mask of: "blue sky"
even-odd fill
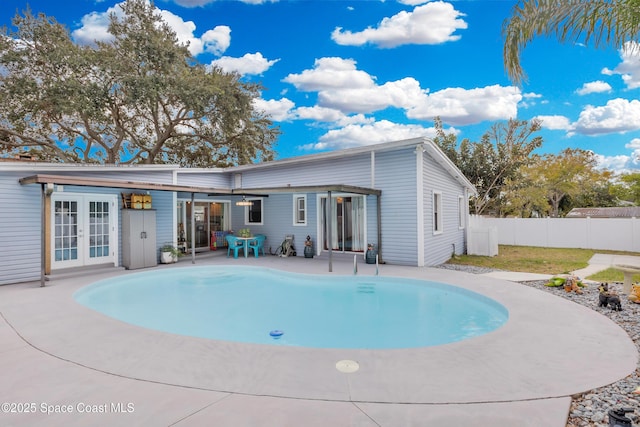
[[[261,83],[265,88],[256,106],[270,114],[283,131],[275,148],[281,158],[420,136],[433,136],[433,118],[440,115],[447,129],[457,132],[458,137],[478,141],[492,124],[512,118],[527,120],[537,117],[543,119],[543,145],[539,153],[557,153],[568,147],[592,150],[598,157],[601,166],[618,172],[640,169],[640,51],[625,55],[621,49],[597,49],[577,43],[561,44],[554,39],[536,39],[524,52],[522,60],[529,81],[517,88],[507,79],[502,60],[502,24],[516,2],[508,0],[470,0],[452,1],[388,0],[384,1],[300,0],[159,0],[154,3],[182,40],[190,42],[190,50],[198,61],[241,73],[245,80]],[[29,5],[34,12],[43,12],[68,26],[78,44],[104,38],[108,12],[117,11],[119,1],[52,0],[3,0],[0,10],[1,25],[10,25],[11,18]]]

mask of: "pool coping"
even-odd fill
[[[100,279],[130,273],[118,271],[52,281],[43,289],[31,284],[0,287],[0,312],[7,326],[3,335],[19,334],[13,345],[23,349],[24,345],[50,359],[74,365],[84,371],[152,384],[219,396],[228,405],[235,401],[259,401],[261,405],[311,406],[314,411],[324,406],[357,406],[357,412],[366,414],[364,425],[372,420],[423,417],[427,407],[441,421],[460,404],[495,421],[496,417],[517,417],[546,406],[555,408],[547,412],[566,419],[570,396],[609,384],[633,372],[637,368],[638,356],[635,345],[624,331],[609,319],[590,309],[544,292],[512,282],[447,270],[384,265],[379,268],[380,275],[428,280],[458,286],[487,296],[508,307],[510,319],[503,327],[489,334],[456,343],[418,349],[386,350],[315,349],[238,343],[179,336],[129,325],[86,308],[75,302],[71,295],[79,288]],[[196,265],[255,265],[295,272],[326,274],[327,265],[319,260],[267,258],[230,259],[215,257],[200,261]],[[344,359],[357,361],[361,367],[357,372],[346,374],[336,370],[336,362]],[[352,265],[347,259],[334,263],[334,274],[352,274]],[[359,276],[375,275],[374,266],[359,264]],[[245,412],[229,409],[215,416],[248,417]],[[186,418],[191,421],[202,415],[199,411]]]

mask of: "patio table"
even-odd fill
[[[255,238],[255,236],[247,237],[242,237],[236,236],[237,239],[243,241],[244,255],[246,259],[248,257],[249,241],[254,240]]]

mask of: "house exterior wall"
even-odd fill
[[[324,184],[345,184],[357,186],[369,187],[371,183],[370,164],[370,155],[366,153],[342,158],[336,158],[329,160],[319,160],[304,162],[298,164],[276,165],[268,167],[242,171],[242,188],[248,188],[287,186],[300,186]]]
[[[458,176],[455,168],[440,155],[439,151],[420,138],[388,144],[380,149],[359,149],[327,156],[317,155],[310,158],[291,159],[286,162],[234,168],[227,170],[179,170],[175,167],[123,167],[16,164],[0,165],[0,255],[0,284],[37,280],[40,276],[41,213],[39,185],[20,185],[18,179],[39,173],[130,181],[228,189],[239,187],[252,188],[294,187],[338,184],[380,189],[381,197],[365,196],[366,204],[365,243],[373,243],[381,253],[383,262],[401,265],[435,265],[446,261],[454,251],[461,254],[464,250],[466,229],[459,227],[459,195],[465,198],[470,185]],[[234,230],[247,228],[267,236],[266,248],[276,249],[287,235],[294,235],[295,250],[302,257],[305,237],[311,235],[316,253],[322,245],[319,202],[326,193],[306,193],[307,222],[303,225],[294,224],[294,193],[275,192],[263,198],[263,224],[245,224],[245,208],[234,205],[241,196],[220,196],[196,195],[196,200],[231,201],[230,227]],[[157,216],[157,245],[176,241],[176,201],[180,198],[190,199],[191,192],[150,191]],[[102,195],[109,194],[119,196],[120,192],[135,193],[135,190],[113,188],[64,186],[64,192]],[[442,195],[443,219],[443,233],[433,234],[433,191]],[[380,205],[382,242],[378,242],[378,201]],[[121,215],[118,209],[118,243],[121,244]]]
[[[20,185],[19,179],[38,173],[86,177],[160,183],[172,183],[171,171],[165,170],[145,171],[141,169],[132,170],[104,171],[98,168],[78,170],[62,170],[58,167],[49,168],[40,166],[35,168],[26,165],[22,168],[12,167],[8,170],[0,170],[0,250],[0,285],[5,284],[39,280],[40,275],[42,223],[41,212],[41,186],[36,184]],[[152,191],[152,206],[157,212],[157,242],[158,248],[165,242],[174,242],[174,192]],[[121,264],[121,203],[120,192],[130,193],[136,190],[99,187],[90,187],[66,185],[62,187],[62,194],[82,194],[115,195],[117,200],[118,224],[118,264]],[[59,193],[60,186],[56,186],[56,192]]]
[[[263,234],[267,236],[265,244],[265,251],[271,249],[274,253],[286,235],[293,235],[295,248],[298,256],[302,256],[304,244],[307,235],[311,236],[316,249],[318,244],[318,238],[316,225],[317,221],[317,209],[316,194],[306,193],[307,207],[306,211],[307,217],[307,225],[293,225],[293,194],[287,193],[275,194],[263,198],[263,225],[245,224],[245,207],[236,206],[232,204],[232,229],[236,231],[241,228],[249,228],[253,234]],[[295,193],[300,195],[304,193]]]
[[[402,265],[417,265],[418,260],[417,256],[418,228],[416,220],[417,204],[416,158],[415,151],[415,145],[399,150],[377,153],[375,159],[375,187],[383,191],[380,200],[381,209],[382,227],[382,257],[385,262]],[[376,215],[375,207],[368,210],[369,218]]]
[[[15,171],[13,172],[2,173],[0,181],[0,285],[4,284],[38,280],[40,276],[40,268],[41,254],[40,250],[42,233],[41,224],[41,189],[39,185],[22,186],[17,182],[25,174]]]
[[[175,184],[178,185],[200,187],[225,188],[225,189],[230,188],[231,183],[230,178],[230,174],[226,173],[221,170],[200,170],[196,172],[182,171],[176,172],[176,180]]]
[[[459,196],[465,196],[465,189],[447,173],[443,169],[432,157],[424,155],[423,160],[423,195],[424,199],[423,208],[425,233],[424,246],[424,265],[436,265],[446,262],[451,256],[453,252],[460,254],[464,252],[465,238],[465,229],[460,227],[459,218]],[[442,217],[443,233],[434,234],[433,207],[434,191],[440,192],[442,199]]]

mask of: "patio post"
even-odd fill
[[[377,241],[378,250],[377,252],[378,262],[384,263],[381,252],[382,246],[382,239],[381,216],[381,195],[376,195],[377,218]]]
[[[41,266],[40,283],[40,287],[45,287],[45,274],[46,252],[46,238],[45,234],[46,224],[46,184],[45,183],[41,183],[41,243]]]

